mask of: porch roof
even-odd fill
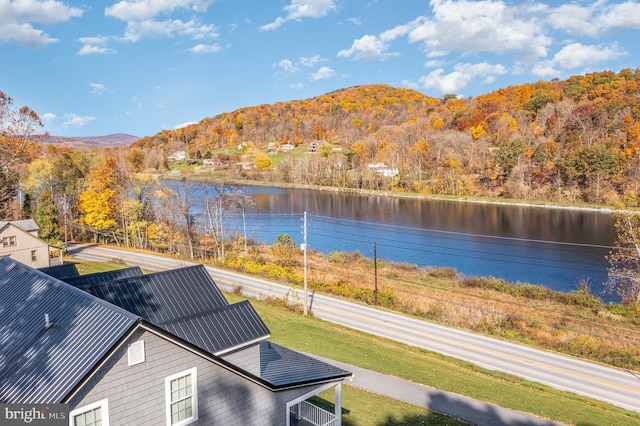
[[[271,384],[274,388],[278,388],[303,385],[307,383],[312,384],[341,380],[352,376],[352,373],[299,352],[287,348],[268,341],[262,341],[260,344],[260,350],[261,378]]]

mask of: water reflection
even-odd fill
[[[453,267],[465,275],[494,276],[517,282],[541,284],[560,291],[574,291],[580,281],[588,279],[594,293],[599,294],[607,277],[606,255],[616,238],[612,215],[602,212],[448,201],[438,201],[362,195],[296,189],[241,187],[243,191],[251,196],[255,204],[247,214],[247,230],[256,241],[270,243],[280,234],[288,234],[298,243],[302,242],[302,214],[307,211],[307,234],[309,248],[326,253],[334,251],[358,251],[369,257],[373,257],[373,242],[377,245],[378,259],[416,264],[420,266]],[[237,219],[230,222],[231,227],[241,231],[241,221]],[[612,300],[610,296],[603,296],[603,300]]]

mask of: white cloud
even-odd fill
[[[311,78],[315,81],[329,78],[335,75],[335,71],[329,67],[324,66],[324,67],[319,68],[317,72],[312,74]]]
[[[72,114],[65,114],[64,119],[63,126],[65,129],[71,127],[79,128],[84,126],[96,120],[96,118],[91,116],[80,116],[76,114],[70,113]]]
[[[570,34],[583,35],[595,37],[609,31],[619,29],[640,29],[640,4],[634,1],[628,1],[617,4],[610,4],[606,1],[597,1],[591,4],[585,5],[578,3],[567,4],[545,10],[546,16],[546,21],[552,28],[562,30]]]
[[[284,11],[288,13],[283,17],[277,17],[272,23],[261,26],[260,29],[265,30],[273,30],[278,28],[286,22],[293,20],[299,21],[304,18],[320,18],[325,16],[336,9],[335,0],[291,0],[291,5],[285,6]]]
[[[588,34],[595,35],[600,30],[591,22],[593,19],[593,6],[583,6],[576,3],[560,5],[558,8],[545,8],[542,12],[546,14],[545,22],[549,24],[552,28],[562,30],[570,34]]]
[[[208,44],[198,44],[189,49],[192,53],[202,54],[209,53],[216,53],[222,50],[222,48],[220,45],[216,44],[206,45]]]
[[[178,129],[186,127],[192,125],[197,124],[197,122],[195,121],[190,121],[188,122],[187,122],[180,124],[174,126],[173,129]]]
[[[7,1],[0,1],[0,41],[13,41],[32,48],[41,48],[58,40],[38,29],[34,28],[33,24],[55,24],[68,21],[73,18],[82,16],[83,12],[81,8],[70,7],[58,1],[52,0],[23,0]]]
[[[92,37],[87,37],[79,38],[78,41],[83,44],[82,48],[76,54],[82,56],[84,55],[95,54],[105,54],[114,53],[116,51],[106,46],[109,40],[109,37],[101,36],[94,36]]]
[[[44,113],[41,117],[43,120],[48,122],[53,121],[57,118],[56,114],[52,113]]]
[[[484,82],[489,82],[497,76],[505,74],[507,70],[502,64],[493,65],[485,62],[475,64],[465,63],[456,64],[453,71],[448,74],[444,74],[444,68],[439,68],[420,78],[419,83],[426,89],[434,89],[441,93],[460,93],[473,79],[482,78]]]
[[[391,41],[399,37],[404,36],[408,34],[423,23],[424,23],[425,19],[424,17],[419,17],[414,20],[406,24],[399,25],[389,30],[384,31],[380,34],[380,38],[385,41]]]
[[[497,53],[516,52],[522,60],[532,61],[547,55],[547,50],[552,41],[543,31],[543,26],[530,11],[528,7],[516,8],[508,7],[504,2],[497,0],[470,1],[466,0],[455,1],[451,0],[432,0],[433,19],[426,19],[414,29],[409,32],[409,42],[421,42],[426,51],[448,52],[455,51],[470,53],[488,52]]]
[[[386,51],[388,47],[387,43],[386,43],[374,35],[365,35],[359,39],[355,40],[350,48],[340,50],[337,55],[339,57],[344,57],[348,58],[353,57],[357,59],[374,59],[382,57],[386,55]]]
[[[558,52],[554,56],[551,60],[546,61],[542,61],[533,67],[532,72],[536,75],[544,77],[557,76],[564,71],[579,68],[587,68],[616,59],[628,54],[616,44],[606,45],[585,45],[578,43],[571,43],[564,47]]]
[[[91,91],[92,94],[100,94],[104,93],[107,89],[105,88],[107,87],[102,84],[96,83],[89,83],[89,87],[90,86],[92,90]]]
[[[291,60],[287,59],[281,59],[277,64],[277,66],[283,70],[288,73],[294,73],[300,70],[295,66]]]
[[[208,37],[215,37],[219,36],[214,25],[199,25],[193,20],[186,22],[179,20],[160,21],[146,20],[141,22],[136,22],[132,21],[128,22],[124,37],[125,40],[135,42],[146,37],[173,37],[178,35],[185,36],[195,39],[200,39]]]
[[[623,3],[613,5],[604,12],[600,20],[599,19],[600,27],[604,30],[624,28],[640,29],[640,4],[635,1],[627,1]]]
[[[322,58],[318,55],[316,55],[312,57],[300,57],[299,59],[299,63],[304,66],[307,67],[313,67],[317,65],[318,63],[326,61],[326,60]]]
[[[181,9],[193,10],[195,12],[201,12],[206,10],[208,5],[214,0],[130,0],[132,1],[123,0],[105,9],[105,16],[110,16],[125,21],[141,21],[150,19],[160,14],[169,13]]]
[[[440,60],[430,60],[425,63],[425,67],[430,68],[442,67],[445,63],[444,61]]]

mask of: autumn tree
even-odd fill
[[[115,233],[118,222],[118,208],[116,187],[118,180],[116,175],[115,162],[112,160],[105,160],[94,172],[89,175],[86,185],[79,198],[79,208],[84,215],[82,219],[83,223],[97,230]]]
[[[296,264],[296,256],[299,252],[297,248],[295,241],[287,233],[282,235],[278,235],[274,241],[271,247],[272,252],[276,257],[276,263],[285,266],[292,266]]]
[[[615,224],[617,235],[617,239],[607,258],[610,264],[607,285],[609,291],[618,294],[622,299],[623,303],[636,304],[640,302],[640,213],[638,209],[640,202],[634,192],[625,196],[622,208],[614,212]]]
[[[267,155],[264,154],[260,154],[255,157],[254,164],[254,166],[259,170],[271,170],[272,168],[272,162],[271,158]]]
[[[80,219],[79,198],[84,186],[84,181],[89,172],[90,161],[86,154],[81,151],[68,151],[66,150],[59,153],[58,158],[53,162],[52,175],[52,188],[64,220],[64,224],[65,242],[74,235],[73,228],[67,225]]]
[[[16,109],[13,105],[13,100],[8,96],[0,91],[0,218],[10,218],[11,214],[9,205],[16,193],[19,179],[18,166],[34,157],[36,148],[35,143],[43,136],[42,131],[43,125],[37,114],[26,106]]]

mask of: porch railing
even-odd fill
[[[329,412],[306,401],[303,401],[291,407],[291,411],[297,420],[303,420],[317,426],[333,426],[338,425],[335,414]]]

